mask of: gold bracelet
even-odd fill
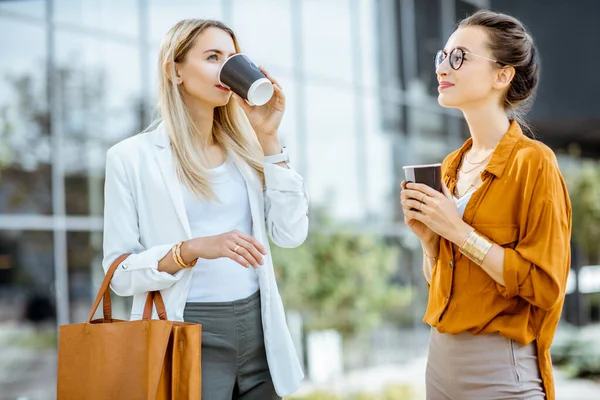
[[[460,243],[459,249],[463,248],[463,247],[467,241],[475,231],[475,230],[472,231],[468,234],[470,235],[467,235],[461,244]]]
[[[426,252],[424,250],[423,252],[424,256],[428,259],[434,261],[432,262],[437,262],[437,261],[439,257],[432,257],[428,256]]]
[[[183,241],[178,243],[174,246],[172,253],[173,253],[173,258],[176,263],[179,267],[183,269],[190,268],[194,267],[198,259],[194,259],[190,264],[186,264],[181,256],[181,246],[183,245]]]
[[[478,265],[480,265],[482,261],[483,255],[482,256],[483,249],[478,248],[478,235],[474,229],[467,237],[460,247],[460,251],[470,259]]]
[[[179,260],[177,256],[177,249],[178,245],[176,244],[172,249],[172,257],[177,266],[181,269],[186,268],[186,266],[181,264],[180,264]]]
[[[493,244],[484,237],[473,230],[462,243],[459,249],[461,252],[479,266],[482,264],[484,259],[491,248]]]
[[[178,242],[177,251],[177,255],[179,262],[183,265],[185,265],[185,268],[190,268],[194,267],[197,261],[197,258],[191,261],[190,264],[186,264],[181,255],[181,248],[184,242],[183,241],[179,243]]]

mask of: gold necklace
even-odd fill
[[[470,184],[462,194],[462,196],[458,190],[458,185],[455,186],[455,194],[456,194],[458,198],[460,198],[466,194],[468,193],[468,191],[476,185],[483,172],[482,170],[472,181]],[[471,169],[466,171],[463,169],[463,165],[464,165],[462,161],[466,159],[466,153],[465,153],[462,158],[461,162],[459,166],[459,170],[463,175],[463,176],[479,168],[485,159],[476,165]],[[486,158],[486,159],[490,157],[491,153]]]
[[[462,173],[467,174],[475,170],[480,167],[481,163],[480,163],[476,165],[472,169],[468,170],[464,170],[463,167],[463,163],[461,163],[460,168],[459,168]],[[465,158],[466,160],[466,157],[462,157]],[[485,161],[484,159],[482,162]]]
[[[475,188],[476,184],[480,183],[478,181],[481,176],[481,173],[475,177],[471,183],[465,190],[461,195],[458,189],[458,185],[455,186],[454,190],[457,198],[461,198],[469,192],[471,188]]]
[[[467,156],[468,153],[465,153],[463,158],[467,161],[467,163],[471,164],[472,165],[479,165],[483,163],[485,161],[493,154],[493,151],[492,151],[482,160],[480,162],[474,163],[469,160]]]

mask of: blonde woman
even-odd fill
[[[295,392],[304,376],[286,324],[282,303],[275,280],[268,239],[282,247],[295,247],[302,244],[308,232],[308,198],[302,177],[291,168],[277,133],[285,108],[285,96],[278,82],[263,69],[276,88],[273,98],[263,107],[251,107],[234,94],[219,85],[218,70],[229,55],[240,52],[234,33],[219,21],[185,20],[175,25],[166,35],[161,46],[159,62],[159,89],[161,121],[157,128],[124,140],[108,151],[105,195],[104,270],[121,254],[132,253],[118,268],[112,281],[112,289],[121,296],[134,296],[131,319],[141,319],[146,291],[161,290],[169,319],[203,324],[202,361],[202,397],[211,400],[240,399],[276,399]]]

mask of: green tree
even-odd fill
[[[600,260],[599,256],[600,244],[600,164],[591,162],[584,164],[579,172],[569,180],[569,189],[573,213],[573,224],[572,229],[574,238],[587,257],[586,263],[598,263]]]
[[[337,227],[328,216],[326,210],[317,209],[311,217],[311,229],[306,242],[297,249],[282,249],[272,245],[272,250],[277,278],[286,307],[302,313],[306,329],[336,329],[346,337],[360,330],[372,328],[385,316],[390,316],[410,303],[412,296],[412,290],[393,282],[397,263],[397,251],[377,235]]]

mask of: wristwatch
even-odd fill
[[[283,162],[287,163],[286,164],[286,166],[289,162],[289,156],[287,152],[285,147],[282,147],[282,152],[278,154],[266,156],[264,158],[264,162],[267,163],[271,163],[275,164]]]

